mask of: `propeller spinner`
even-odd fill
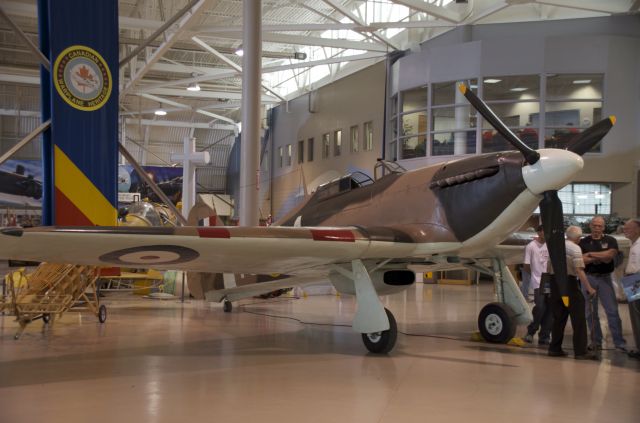
[[[554,270],[556,282],[564,305],[568,307],[569,303],[565,244],[562,203],[558,196],[557,190],[568,184],[583,167],[582,155],[593,148],[609,131],[615,123],[615,117],[611,116],[597,123],[574,137],[569,143],[566,151],[558,149],[547,149],[535,150],[529,147],[510,130],[481,99],[476,96],[465,84],[461,83],[459,89],[465,97],[488,122],[512,145],[522,153],[527,165],[523,167],[523,177],[528,188],[535,194],[542,195],[540,203],[540,209],[543,228],[551,262]]]

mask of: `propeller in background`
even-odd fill
[[[565,306],[569,306],[565,240],[564,233],[563,212],[562,203],[559,198],[556,190],[544,191],[540,206],[541,218],[550,259],[554,270],[555,278],[561,298]],[[494,112],[463,83],[460,83],[459,89],[465,97],[488,122],[512,145],[523,154],[525,160],[530,166],[539,161],[541,157],[539,152],[531,148],[523,142],[496,116]],[[595,146],[610,131],[616,120],[613,115],[597,123],[576,136],[569,142],[567,150],[581,156]]]

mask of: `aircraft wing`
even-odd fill
[[[66,228],[46,227],[42,228],[5,228],[0,230],[0,254],[1,258],[105,266],[117,266],[227,273],[255,273],[264,274],[277,273],[295,275],[326,274],[330,264],[346,263],[358,259],[399,259],[418,255],[422,257],[453,250],[460,246],[455,243],[415,244],[388,229],[366,230],[354,227],[181,227],[177,228],[99,227],[70,227]]]

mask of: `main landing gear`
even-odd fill
[[[514,279],[506,265],[502,259],[494,259],[492,273],[494,280],[497,302],[493,302],[484,306],[480,312],[478,319],[478,328],[482,336],[487,342],[496,343],[507,343],[514,337],[518,324],[525,325],[529,324],[532,320],[531,312]]]
[[[349,280],[353,281],[357,307],[356,313],[353,320],[352,327],[355,331],[362,334],[363,343],[369,352],[377,354],[387,354],[394,348],[397,338],[397,327],[395,319],[392,313],[383,307],[368,270],[361,260],[353,260],[351,264],[351,271],[337,265],[333,269]]]
[[[372,353],[381,354],[385,354],[391,351],[395,345],[397,338],[397,325],[394,316],[386,307],[384,310],[389,321],[390,329],[384,331],[369,333],[363,333],[362,338],[363,342],[368,350]]]

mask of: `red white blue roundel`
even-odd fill
[[[104,254],[99,257],[100,261],[112,264],[123,265],[165,265],[183,263],[193,261],[199,257],[199,253],[192,249],[180,246],[172,245],[152,245],[148,246],[136,247],[118,250]]]

